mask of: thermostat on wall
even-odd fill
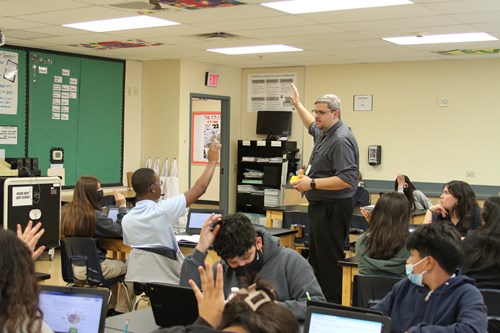
[[[50,163],[53,164],[63,164],[64,162],[64,149],[60,147],[52,147],[50,153]]]

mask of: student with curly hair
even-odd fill
[[[291,311],[277,302],[278,298],[271,285],[260,279],[251,285],[247,279],[242,279],[242,288],[235,292],[230,300],[225,304],[222,267],[220,263],[214,266],[213,272],[209,263],[205,261],[205,268],[198,266],[199,278],[203,292],[202,293],[194,281],[190,279],[188,284],[193,288],[198,304],[199,319],[192,325],[186,326],[177,326],[170,328],[158,330],[154,333],[215,333],[226,332],[249,333],[299,333],[299,324]],[[214,271],[217,275],[214,282]]]
[[[409,204],[405,197],[397,192],[390,192],[384,194],[380,197],[371,213],[362,210],[366,217],[369,223],[367,231],[360,236],[356,243],[356,255],[359,265],[359,270],[361,274],[371,274],[405,276],[405,264],[410,252],[405,247],[409,232],[410,213]]]
[[[470,230],[475,230],[481,225],[480,210],[474,192],[468,183],[461,181],[454,180],[445,184],[440,200],[439,204],[431,206],[427,211],[424,219],[424,223],[439,222],[444,222],[454,227],[462,237],[466,237]]]
[[[54,333],[43,321],[43,313],[40,311],[38,303],[39,288],[35,274],[35,266],[31,255],[36,256],[36,250],[32,253],[30,249],[34,249],[34,245],[30,244],[32,235],[27,238],[27,234],[21,231],[18,238],[14,232],[0,229],[0,270],[1,274],[0,283],[0,332],[5,333]],[[37,235],[42,236],[38,232]]]
[[[311,267],[307,261],[294,250],[280,247],[278,238],[272,236],[263,229],[256,230],[246,215],[239,213],[222,217],[213,216],[205,221],[200,234],[200,240],[193,253],[187,256],[182,266],[180,284],[187,287],[189,279],[199,282],[197,268],[203,265],[209,247],[213,245],[213,249],[222,259],[224,290],[226,297],[230,295],[232,287],[242,287],[242,278],[261,278],[272,284],[276,289],[279,302],[289,308],[299,320],[305,319],[307,292],[313,300],[325,301],[325,299]],[[211,230],[212,223],[216,226]]]

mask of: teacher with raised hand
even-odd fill
[[[315,101],[315,108],[311,113],[300,102],[298,90],[292,82],[293,95],[290,100],[297,110],[301,120],[314,140],[314,145],[312,153],[304,173],[298,181],[292,183],[293,187],[304,194],[309,202],[308,215],[311,224],[309,261],[314,270],[316,276],[326,298],[330,302],[341,303],[342,293],[342,269],[338,264],[338,260],[344,259],[344,241],[347,236],[354,206],[353,199],[358,183],[359,155],[358,144],[350,129],[340,120],[341,106],[340,100],[336,95],[330,94],[323,95]]]

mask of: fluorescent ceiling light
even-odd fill
[[[291,14],[299,14],[321,12],[344,10],[353,9],[390,6],[412,4],[414,3],[409,0],[292,0],[288,1],[284,1],[263,3],[261,5],[281,11]]]
[[[230,55],[251,54],[262,53],[287,52],[304,51],[301,49],[285,45],[278,44],[276,45],[269,45],[253,46],[237,47],[223,48],[207,49],[207,51],[225,54]]]
[[[137,16],[120,18],[85,22],[66,24],[62,26],[96,32],[105,32],[114,31],[135,29],[157,27],[175,25],[180,23],[175,22],[152,17],[144,15]]]
[[[428,44],[449,43],[470,42],[485,41],[489,41],[498,40],[497,38],[486,33],[481,32],[479,33],[468,33],[450,34],[436,35],[410,36],[402,37],[382,38],[383,40],[400,45],[407,45]]]

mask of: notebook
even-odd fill
[[[198,313],[197,302],[193,291],[191,288],[168,284],[146,283],[146,294],[148,295],[152,309],[156,324],[162,327],[168,327],[178,325],[191,325],[198,317]]]
[[[390,333],[390,318],[386,316],[369,313],[343,310],[331,308],[311,306],[308,306],[304,326],[304,333],[327,333],[331,332],[354,333]]]
[[[104,333],[105,329],[106,312],[109,293],[109,289],[86,288],[55,286],[41,285],[39,301],[39,306],[43,313],[45,323],[55,332],[87,332]]]
[[[186,234],[191,235],[199,235],[204,222],[209,218],[212,213],[219,215],[223,214],[223,210],[211,209],[196,209],[190,208],[188,214],[187,219],[186,230]]]
[[[115,206],[108,206],[108,210],[107,217],[111,219],[116,222],[118,217],[119,207]],[[131,208],[127,207],[127,212],[129,212]]]

